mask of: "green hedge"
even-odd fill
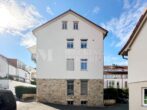
[[[104,99],[116,99],[117,100],[119,98],[128,98],[129,93],[128,95],[128,89],[120,89],[110,88],[106,88],[108,89],[104,89]]]
[[[36,88],[34,87],[30,87],[20,86],[16,86],[15,89],[16,97],[20,99],[21,99],[23,94],[36,94]]]
[[[36,80],[32,81],[31,80],[31,84],[36,85]]]

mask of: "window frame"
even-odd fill
[[[67,105],[74,105],[74,101],[72,100],[68,100],[67,103]]]
[[[81,90],[81,95],[87,96],[88,94],[88,80],[81,80]],[[83,90],[83,86],[82,83],[84,83],[86,82],[86,92],[82,92],[82,91],[85,91],[85,87],[84,90]],[[85,85],[84,84],[84,86],[85,86]]]
[[[83,49],[87,49],[88,45],[88,39],[81,39],[81,43],[80,48]]]
[[[73,28],[74,30],[78,30],[79,28],[79,21],[73,21]]]
[[[80,61],[80,65],[81,71],[87,71],[88,69],[88,59],[81,59]]]
[[[147,98],[145,99],[145,88],[147,91],[147,87],[143,87],[142,90],[142,105],[147,107],[147,104],[144,103],[145,100],[147,101]]]
[[[120,82],[118,80],[116,84],[118,89],[120,88]]]
[[[68,26],[67,28],[67,21],[62,21],[62,30],[67,30]]]
[[[82,106],[86,106],[88,103],[88,101],[86,100],[81,100],[81,104]]]
[[[74,47],[74,39],[71,38],[66,40],[67,41],[66,48],[69,49],[73,49]]]
[[[66,70],[69,71],[74,71],[75,67],[75,65],[74,58],[67,58],[66,61]],[[69,68],[68,67],[68,60],[73,60],[73,69]]]
[[[74,96],[74,80],[67,80],[67,96]],[[71,84],[69,85],[69,83],[72,83],[72,90],[71,90],[71,88],[68,87],[71,86]],[[70,91],[69,91],[70,90]],[[71,92],[72,91],[72,92]]]

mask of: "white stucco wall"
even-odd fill
[[[4,77],[7,76],[8,72],[8,63],[6,58],[1,56],[0,57],[0,77]]]
[[[9,87],[9,81],[6,79],[0,79],[0,89],[8,89]]]
[[[11,65],[9,65],[9,75],[13,75],[16,76],[17,74],[16,69],[17,68]]]
[[[72,14],[68,14],[68,16],[65,16],[48,25],[40,30],[36,32],[37,40],[37,77],[40,78],[61,79],[77,79],[81,78],[86,79],[103,79],[103,36],[102,32],[93,26],[92,24],[85,22],[85,20],[80,19],[76,16]],[[66,59],[68,58],[74,58],[75,65],[74,66],[74,71],[67,71],[66,68]],[[88,70],[86,71],[81,71],[80,68],[80,59],[82,59],[83,58],[87,58],[88,60]],[[74,40],[74,49],[67,49],[66,44],[67,46],[67,38],[73,38]],[[81,49],[80,46],[80,39],[88,39],[88,48],[86,49]],[[68,21],[68,29],[66,30],[62,30],[62,21]],[[73,21],[79,21],[79,29],[77,30],[73,30]]]
[[[138,35],[138,36],[131,48],[131,49],[128,54],[128,67],[129,65],[128,71],[129,75],[128,73],[129,83],[143,81],[147,81],[147,31],[146,33],[147,27],[147,22],[146,22],[143,27],[142,29]]]
[[[147,106],[144,106],[143,103],[143,98],[144,100],[143,95],[143,88],[146,88],[147,86],[146,87],[147,83],[145,80],[145,82],[141,82],[133,83],[129,84],[129,110],[147,110]]]
[[[20,77],[25,79],[25,83],[26,82],[30,83],[31,78],[30,73],[22,69],[18,68],[17,69],[17,75]]]
[[[126,89],[125,84],[125,82],[128,82],[128,79],[104,79],[104,88],[109,88],[110,86],[109,87],[109,82],[115,81],[114,82],[114,88],[117,88],[117,82],[119,82],[119,88]],[[128,87],[128,84],[127,85]]]

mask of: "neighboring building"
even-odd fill
[[[104,66],[104,88],[114,88],[127,89],[128,87],[128,67],[126,66],[121,66],[113,65],[111,66]]]
[[[15,87],[18,86],[31,86],[36,87],[30,84],[31,82],[31,72],[29,72],[28,67],[20,61],[16,59],[14,59],[6,58],[5,56],[1,55],[0,56],[0,89],[10,89],[15,95]]]
[[[36,80],[36,68],[28,67],[27,69],[30,74],[31,80],[34,81]]]
[[[9,77],[12,75],[11,79],[12,77],[14,80],[18,80],[18,81],[30,83],[31,77],[29,71],[27,70],[27,66],[23,63],[20,61],[16,59],[9,59],[8,57],[8,62],[11,67],[11,69],[9,69]],[[13,71],[12,69],[13,66]]]
[[[101,27],[93,23],[82,16],[71,10],[66,12],[51,20],[39,27],[34,30],[33,32],[37,39],[37,46],[33,47],[29,49],[32,53],[34,61],[34,56],[37,56],[37,100],[41,102],[50,103],[78,105],[97,106],[103,106],[103,50],[103,40],[107,34],[107,31]],[[37,49],[37,53],[35,53],[36,47]]]
[[[9,65],[8,64],[7,58],[2,55],[0,55],[0,79],[5,78],[7,77]]]
[[[119,55],[122,55],[124,59],[128,58],[128,75],[129,93],[129,110],[147,110],[147,9],[143,15],[142,15],[133,32],[125,46],[122,49],[119,53]]]

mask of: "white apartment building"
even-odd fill
[[[147,110],[147,9],[144,14],[141,17],[135,28],[130,37],[127,43],[126,44],[119,53],[121,55],[125,58],[128,58],[128,75],[129,93],[129,110]]]
[[[128,87],[128,70],[127,66],[121,66],[113,65],[115,66],[111,65],[113,66],[108,65],[106,66],[104,66],[104,88],[114,88],[127,89]]]
[[[46,102],[66,105],[66,104],[94,106],[103,106],[103,57],[104,59],[103,50],[103,41],[107,34],[107,30],[106,30],[73,11],[69,10],[62,14],[33,30],[33,32],[37,39],[37,45],[29,49],[32,53],[34,60],[34,56],[37,56],[36,63],[37,61],[37,100],[41,102]]]
[[[15,95],[15,87],[18,86],[31,86],[36,87],[30,84],[31,82],[31,75],[30,75],[31,73],[27,70],[26,65],[19,61],[20,60],[15,59],[11,59],[6,57],[2,55],[0,55],[0,89],[7,89],[11,90]]]

